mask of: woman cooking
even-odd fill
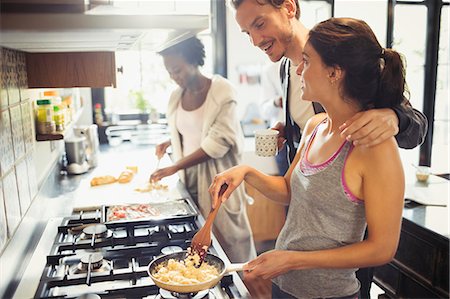
[[[221,199],[225,202],[235,188],[245,181],[273,200],[289,206],[286,222],[276,242],[275,250],[264,253],[246,265],[246,274],[251,278],[259,277],[273,280],[273,298],[338,298],[343,299],[358,298],[360,284],[355,275],[356,268],[379,265],[389,262],[395,254],[398,243],[402,216],[404,188],[404,176],[396,142],[393,137],[373,147],[355,146],[341,135],[339,128],[345,121],[360,111],[375,108],[389,108],[400,104],[404,99],[405,84],[404,69],[400,54],[390,49],[383,49],[370,28],[364,21],[348,18],[332,18],[317,25],[311,30],[303,51],[303,61],[296,70],[302,77],[303,100],[317,101],[324,107],[326,112],[312,117],[307,124],[295,159],[284,177],[267,176],[248,166],[237,166],[216,176],[210,190],[214,203],[218,201],[218,192],[223,184],[229,184]],[[363,236],[366,225],[368,226],[368,238],[363,240]]]
[[[215,75],[209,78],[202,74],[198,68],[204,64],[205,53],[203,43],[196,37],[192,37],[160,52],[163,58],[166,69],[172,78],[179,86],[170,97],[167,114],[171,136],[170,140],[160,144],[156,148],[156,154],[159,159],[163,156],[169,146],[172,146],[174,165],[159,169],[152,174],[150,180],[156,181],[179,172],[181,178],[205,218],[211,209],[211,201],[208,188],[216,174],[240,163],[244,140],[240,125],[236,115],[236,98],[234,90],[229,81],[219,75]],[[231,262],[245,262],[257,256],[246,211],[246,193],[242,185],[233,194],[220,210],[214,222],[213,231]]]

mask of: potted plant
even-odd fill
[[[152,107],[151,106],[148,100],[145,98],[144,94],[145,93],[141,90],[137,91],[130,91],[131,96],[134,100],[135,106],[138,111],[139,109],[139,118],[143,124],[147,124],[149,119],[149,113]]]

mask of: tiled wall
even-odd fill
[[[31,99],[28,95],[25,54],[22,52],[0,47],[0,165],[0,254],[16,229],[38,191],[34,158],[35,154],[35,142]]]

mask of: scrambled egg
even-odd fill
[[[183,285],[193,285],[198,284],[217,278],[219,275],[217,268],[204,262],[203,262],[199,268],[195,267],[197,260],[197,264],[200,257],[194,258],[189,257],[184,260],[180,261],[173,259],[169,259],[168,262],[157,266],[156,270],[153,274],[153,277],[165,283]]]

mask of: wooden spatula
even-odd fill
[[[208,216],[204,225],[194,236],[191,243],[190,249],[188,249],[189,255],[192,256],[198,254],[199,258],[200,258],[199,263],[195,266],[200,266],[204,259],[206,255],[208,249],[211,244],[211,235],[212,225],[219,209],[222,203],[221,198],[228,186],[227,184],[223,184],[219,192],[219,201],[215,208],[212,208]]]

